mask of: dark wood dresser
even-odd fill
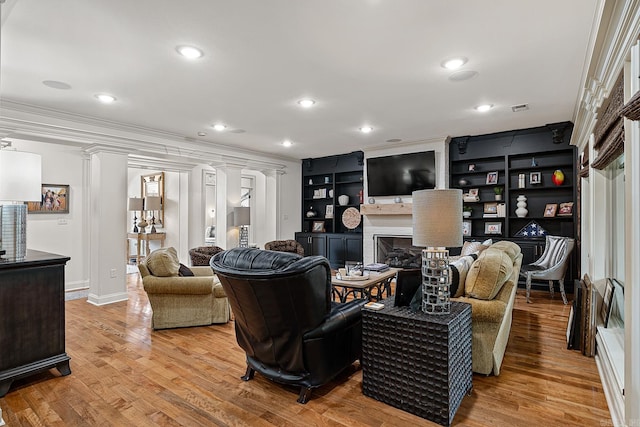
[[[22,261],[0,260],[0,398],[6,394],[14,380],[51,368],[56,368],[63,376],[71,373],[69,363],[70,358],[65,351],[65,325],[64,282],[65,266],[69,257],[28,249],[26,258]]]

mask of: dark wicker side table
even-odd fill
[[[386,306],[378,311],[363,308],[362,328],[363,352],[362,358],[363,372],[363,393],[367,396],[445,426],[449,426],[465,395],[470,393],[472,388],[472,340],[471,305],[452,301],[450,315],[429,315],[419,311],[413,311],[408,307],[394,307],[394,297],[381,301]]]

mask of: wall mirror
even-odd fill
[[[144,200],[144,209],[147,213],[149,221],[153,216],[155,219],[155,224],[164,227],[164,208],[165,204],[164,189],[165,176],[163,171],[141,176],[141,193]],[[153,198],[159,198],[159,204],[154,203],[158,200]]]

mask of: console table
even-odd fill
[[[130,239],[137,239],[137,244],[136,265],[139,265],[142,257],[141,254],[141,242],[144,241],[145,243],[145,256],[150,253],[150,241],[155,240],[160,240],[160,247],[164,247],[164,243],[166,238],[166,232],[160,232],[158,233],[127,233],[126,246],[126,264],[129,264],[130,252]]]
[[[71,258],[39,251],[28,250],[26,257],[23,261],[0,260],[0,311],[2,318],[0,325],[0,398],[6,394],[14,380],[25,377],[37,372],[56,367],[63,376],[71,373],[69,362],[70,358],[65,351],[64,269],[66,262]]]
[[[472,391],[472,340],[471,305],[452,301],[450,315],[431,315],[405,307],[394,307],[394,297],[380,301],[386,306],[378,311],[362,308],[362,338],[363,394],[375,399],[445,426],[449,426],[465,395]]]

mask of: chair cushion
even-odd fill
[[[165,277],[178,276],[179,274],[180,263],[177,256],[176,248],[170,247],[168,248],[163,248],[155,250],[148,255],[146,259],[146,265],[152,275],[159,277]]]
[[[467,276],[465,284],[465,295],[474,298],[486,300],[490,300],[494,298],[500,290],[513,271],[513,262],[507,253],[501,250],[493,248],[489,248],[482,252],[478,258],[473,264]]]

